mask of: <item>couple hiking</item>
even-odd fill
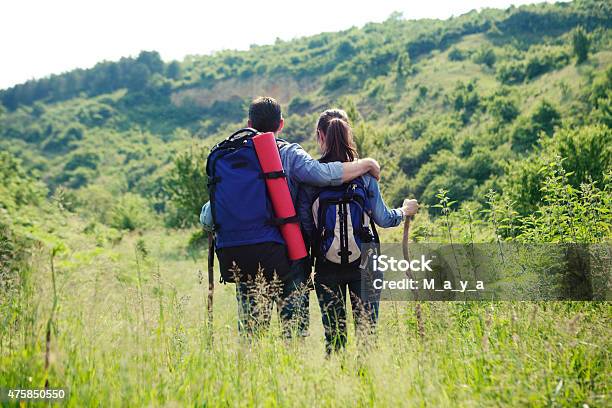
[[[300,145],[275,138],[284,172],[263,173],[255,151],[253,136],[270,131],[276,136],[282,131],[284,124],[280,103],[269,97],[261,97],[254,100],[249,109],[248,127],[239,131],[213,148],[207,162],[210,201],[203,206],[199,221],[207,228],[214,231],[216,252],[220,265],[221,280],[236,284],[240,332],[253,334],[269,325],[273,303],[277,304],[280,319],[285,335],[307,336],[309,321],[309,289],[314,285],[321,311],[328,353],[343,348],[347,340],[346,312],[347,290],[358,331],[372,331],[377,323],[379,296],[363,295],[361,265],[363,245],[379,243],[375,225],[385,228],[398,226],[405,217],[414,215],[418,207],[416,200],[405,200],[402,208],[389,209],[383,200],[379,188],[380,167],[373,158],[359,159],[347,114],[341,109],[325,110],[316,123],[316,137],[322,154],[319,160],[313,159]],[[298,218],[282,219],[275,217],[266,184],[266,178],[286,178],[292,202]],[[286,244],[279,227],[287,222],[299,222],[302,237],[311,255],[297,260],[289,260]],[[315,268],[314,280],[310,274],[313,263]]]

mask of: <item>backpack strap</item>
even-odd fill
[[[286,178],[286,174],[284,170],[280,171],[276,171],[264,173],[261,174],[260,177],[266,179]]]
[[[340,255],[342,265],[347,265],[349,262],[349,257],[351,253],[348,248],[348,217],[350,210],[347,204],[343,199],[337,204],[338,214],[338,219],[340,224],[339,228],[340,232],[340,252],[337,254]]]
[[[291,143],[286,140],[281,138],[276,138],[276,143],[279,150],[284,147],[288,146]]]
[[[297,215],[296,215],[284,218],[280,218],[276,217],[269,220],[268,224],[270,225],[279,226],[291,223],[295,223],[299,222],[299,219]]]
[[[258,134],[259,133],[256,129],[247,127],[239,130],[235,132],[226,139],[228,141],[234,141],[240,139],[252,137]]]

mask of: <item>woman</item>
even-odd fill
[[[417,200],[405,200],[402,208],[389,209],[384,202],[376,179],[367,173],[359,179],[346,184],[340,188],[316,189],[305,187],[299,198],[300,220],[309,219],[303,226],[305,234],[312,247],[312,254],[316,258],[314,284],[322,314],[322,319],[325,331],[326,349],[327,353],[344,348],[347,340],[346,315],[346,304],[347,292],[351,302],[357,333],[367,333],[373,330],[377,322],[379,295],[373,297],[362,294],[362,280],[360,268],[360,248],[363,243],[374,242],[377,238],[375,227],[370,227],[370,221],[383,228],[398,226],[406,216],[413,216],[418,210]],[[321,162],[346,162],[358,160],[358,156],[347,114],[341,109],[330,109],[322,113],[318,120],[316,130],[318,143],[322,153]],[[340,202],[347,202],[342,211]],[[338,197],[349,200],[339,202]],[[343,237],[341,231],[346,231]],[[362,214],[358,214],[361,208]]]

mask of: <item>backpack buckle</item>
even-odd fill
[[[286,178],[286,174],[284,170],[280,171],[276,171],[264,173],[262,173],[260,177],[264,179],[269,179]]]

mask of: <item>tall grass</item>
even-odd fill
[[[66,242],[66,250],[55,254],[53,266],[48,263],[48,251],[42,248],[32,250],[29,262],[20,264],[16,290],[4,291],[0,303],[0,386],[22,388],[64,387],[71,391],[66,406],[374,406],[609,406],[612,307],[606,302],[420,302],[420,316],[415,315],[412,303],[383,302],[376,342],[367,346],[357,343],[350,324],[348,349],[326,359],[320,314],[315,296],[311,294],[311,335],[305,339],[285,340],[277,320],[257,341],[247,341],[238,334],[234,285],[219,285],[215,291],[214,319],[208,324],[206,280],[201,272],[206,253],[195,259],[186,253],[187,232],[156,231],[127,235],[119,245],[100,247],[97,240],[81,233],[82,221],[70,218],[56,231]],[[492,194],[483,217],[495,217],[495,226],[484,229],[474,221],[474,209],[455,211],[446,192],[440,195],[445,213],[437,221],[416,220],[416,230],[432,230],[431,239],[473,243],[477,236],[494,243],[498,240],[580,240],[597,243],[609,236],[609,186],[586,185],[555,201],[553,193],[566,186],[551,167],[546,201],[532,217],[507,219],[511,209]],[[580,217],[552,226],[544,222],[554,212],[554,217]],[[588,229],[581,229],[581,219],[591,224]],[[46,343],[46,333],[54,334]]]

